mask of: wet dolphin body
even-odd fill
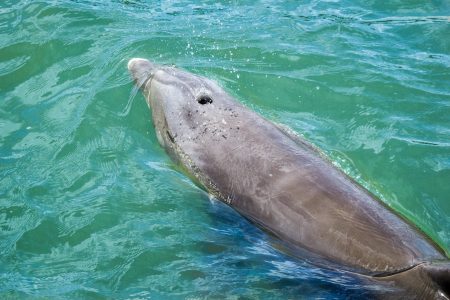
[[[450,294],[450,265],[443,253],[431,240],[384,206],[367,191],[336,168],[316,150],[300,138],[292,135],[237,102],[213,81],[172,67],[159,66],[143,59],[136,58],[129,61],[128,68],[135,82],[142,90],[150,107],[158,141],[175,161],[186,168],[208,191],[237,210],[241,214],[278,237],[302,253],[311,253],[312,261],[321,261],[322,265],[338,267],[381,282],[385,282],[401,288],[403,295],[419,298],[447,298]]]

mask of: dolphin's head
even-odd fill
[[[136,84],[142,89],[148,105],[151,109],[153,121],[159,143],[171,154],[179,155],[173,151],[183,142],[188,143],[198,141],[199,137],[204,134],[205,126],[209,126],[209,130],[213,126],[218,126],[223,118],[231,97],[213,81],[176,68],[158,65],[144,59],[134,58],[128,62],[128,68]]]

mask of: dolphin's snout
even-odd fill
[[[127,67],[134,81],[136,82],[137,86],[142,87],[142,86],[150,77],[154,72],[156,69],[156,65],[152,63],[148,60],[140,58],[132,58],[128,63]]]
[[[130,59],[127,66],[129,71],[131,71],[139,67],[142,67],[146,65],[153,65],[147,59],[139,58],[133,58],[131,59]]]

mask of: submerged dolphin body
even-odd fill
[[[367,191],[336,168],[314,148],[300,138],[292,135],[237,102],[213,81],[172,67],[159,66],[144,59],[134,58],[128,62],[128,68],[137,85],[142,89],[151,110],[157,138],[169,155],[211,193],[234,208],[241,214],[279,238],[312,260],[326,266],[337,267],[382,282],[386,282],[400,288],[402,294],[418,298],[447,298],[450,294],[450,263],[441,251],[431,240],[384,206]]]

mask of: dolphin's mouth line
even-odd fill
[[[154,74],[159,70],[156,70],[152,72],[151,71],[149,75],[144,78],[146,79],[143,79],[141,84],[139,86],[145,90],[146,89],[148,84],[151,84],[151,82],[154,77]]]

